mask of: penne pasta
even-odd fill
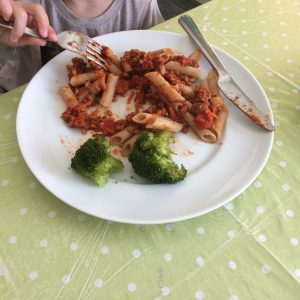
[[[79,86],[84,84],[85,82],[89,81],[93,81],[97,79],[97,77],[98,77],[96,72],[88,72],[86,73],[77,74],[73,76],[72,76],[70,80],[70,84],[75,87],[75,86]]]
[[[123,144],[121,151],[122,156],[126,157],[129,156],[129,155],[132,151],[136,141],[140,134],[140,132],[139,132],[135,134]]]
[[[200,78],[200,68],[196,68],[191,66],[184,66],[182,65],[178,62],[173,61],[169,61],[169,62],[165,64],[166,69],[169,70],[175,71],[181,73],[181,74],[193,77],[197,79]]]
[[[120,145],[127,141],[135,132],[136,128],[136,126],[132,125],[130,125],[128,126],[122,130],[118,132],[109,138],[109,141],[111,145]]]
[[[144,125],[148,123],[152,120],[153,116],[153,114],[145,113],[137,113],[136,115],[132,117],[132,121],[136,122],[134,123],[142,124]]]
[[[228,112],[227,108],[223,105],[222,109],[220,110],[218,114],[218,118],[215,123],[213,128],[212,129],[212,130],[216,136],[217,137],[217,141],[215,142],[221,143],[222,136],[223,134],[226,121],[228,113]]]
[[[77,105],[78,104],[78,100],[74,94],[70,86],[64,86],[59,89],[59,93],[62,97],[63,99],[66,103],[68,107],[72,107]]]
[[[215,133],[211,131],[212,130],[198,128],[194,121],[194,116],[188,112],[184,115],[184,119],[187,123],[193,130],[198,137],[203,141],[209,143],[214,143],[217,141],[217,137]]]
[[[113,63],[110,63],[108,69],[109,67],[109,71],[114,74],[119,75],[122,73],[122,72],[118,66]]]
[[[202,54],[199,48],[196,48],[191,54],[189,57],[191,59],[196,60],[194,61],[199,61],[201,58]]]
[[[182,130],[183,126],[183,124],[179,123],[174,121],[169,118],[164,117],[157,115],[153,115],[153,118],[146,124],[146,128],[151,129],[164,130],[172,132],[178,132]]]
[[[100,100],[100,105],[106,107],[110,106],[111,102],[112,102],[113,98],[117,83],[119,79],[119,76],[111,73],[108,76],[106,87],[104,91]]]
[[[150,80],[151,83],[158,89],[159,93],[160,93],[166,97],[168,101],[173,102],[185,101],[185,99],[181,94],[176,91],[176,89],[171,86],[163,77],[159,72],[150,72],[145,74],[145,77]]]
[[[218,76],[217,72],[213,69],[211,69],[208,74],[207,78],[208,88],[212,95],[213,96],[220,96],[220,90],[217,82],[218,80]]]

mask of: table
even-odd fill
[[[290,0],[214,0],[188,12],[204,30],[212,43],[233,55],[253,72],[264,88],[269,98],[275,118],[276,130],[274,143],[270,158],[264,170],[248,189],[227,205],[208,214],[183,222],[161,225],[129,225],[109,222],[86,215],[64,204],[49,193],[33,176],[23,160],[16,140],[15,121],[19,101],[25,87],[20,87],[0,97],[0,299],[164,299],[278,299],[300,299],[300,141],[299,137],[300,131],[300,1]],[[175,18],[156,26],[155,29],[183,33]]]

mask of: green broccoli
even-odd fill
[[[129,160],[135,172],[139,175],[147,178],[156,183],[177,183],[185,178],[187,171],[183,166],[179,168],[172,159],[169,143],[171,133],[167,131],[159,131],[153,132],[147,131],[143,131],[137,140],[133,149],[133,150],[129,156]]]
[[[71,161],[71,168],[75,170],[78,174],[89,179],[90,179],[100,186],[104,186],[108,181],[109,178],[112,173],[122,169],[124,166],[122,162],[111,155],[111,150],[110,145],[107,139],[103,137],[95,137],[88,140],[77,150],[74,156]]]

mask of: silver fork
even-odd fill
[[[101,67],[107,70],[109,69],[109,64],[106,60],[104,55],[102,46],[97,42],[91,38],[79,32],[67,31],[63,31],[57,35],[57,42],[47,41],[48,45],[57,45],[63,49],[65,49],[81,55],[82,56],[95,63]],[[26,27],[24,31],[24,34],[38,38],[45,39],[38,34],[38,32],[34,29]],[[0,18],[0,27],[4,27],[4,28],[12,30],[14,25],[10,22],[7,22]]]

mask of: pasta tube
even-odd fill
[[[126,141],[133,135],[136,129],[136,126],[132,125],[130,125],[128,126],[122,130],[113,135],[109,138],[109,141],[111,145],[120,145],[124,143]]]
[[[136,141],[140,134],[140,132],[135,134],[132,137],[123,144],[121,152],[122,156],[126,157],[129,156],[129,155],[132,151]]]
[[[145,74],[145,77],[150,80],[153,85],[158,89],[159,93],[163,94],[167,99],[168,101],[172,102],[176,101],[177,102],[181,101],[185,101],[185,98],[172,87],[163,77],[159,72],[150,72]]]
[[[193,77],[198,79],[199,77],[200,79],[200,68],[196,68],[191,66],[184,66],[182,65],[178,62],[173,61],[169,61],[165,66],[167,70],[170,70],[178,72],[181,74]]]
[[[97,77],[98,77],[96,72],[86,72],[88,73],[83,73],[74,75],[70,80],[70,84],[73,86],[78,86],[82,85],[86,82],[89,81],[93,81],[97,79]]]
[[[209,91],[211,92],[212,96],[220,96],[220,90],[217,82],[218,80],[218,76],[217,72],[213,69],[211,69],[208,74],[207,79]]]
[[[108,76],[106,87],[104,91],[100,100],[100,105],[104,106],[105,107],[109,107],[112,101],[115,91],[117,83],[119,79],[119,76],[111,73]]]
[[[77,105],[78,104],[78,100],[74,94],[70,86],[64,86],[59,89],[59,93],[62,97],[66,103],[68,107],[73,107]]]

